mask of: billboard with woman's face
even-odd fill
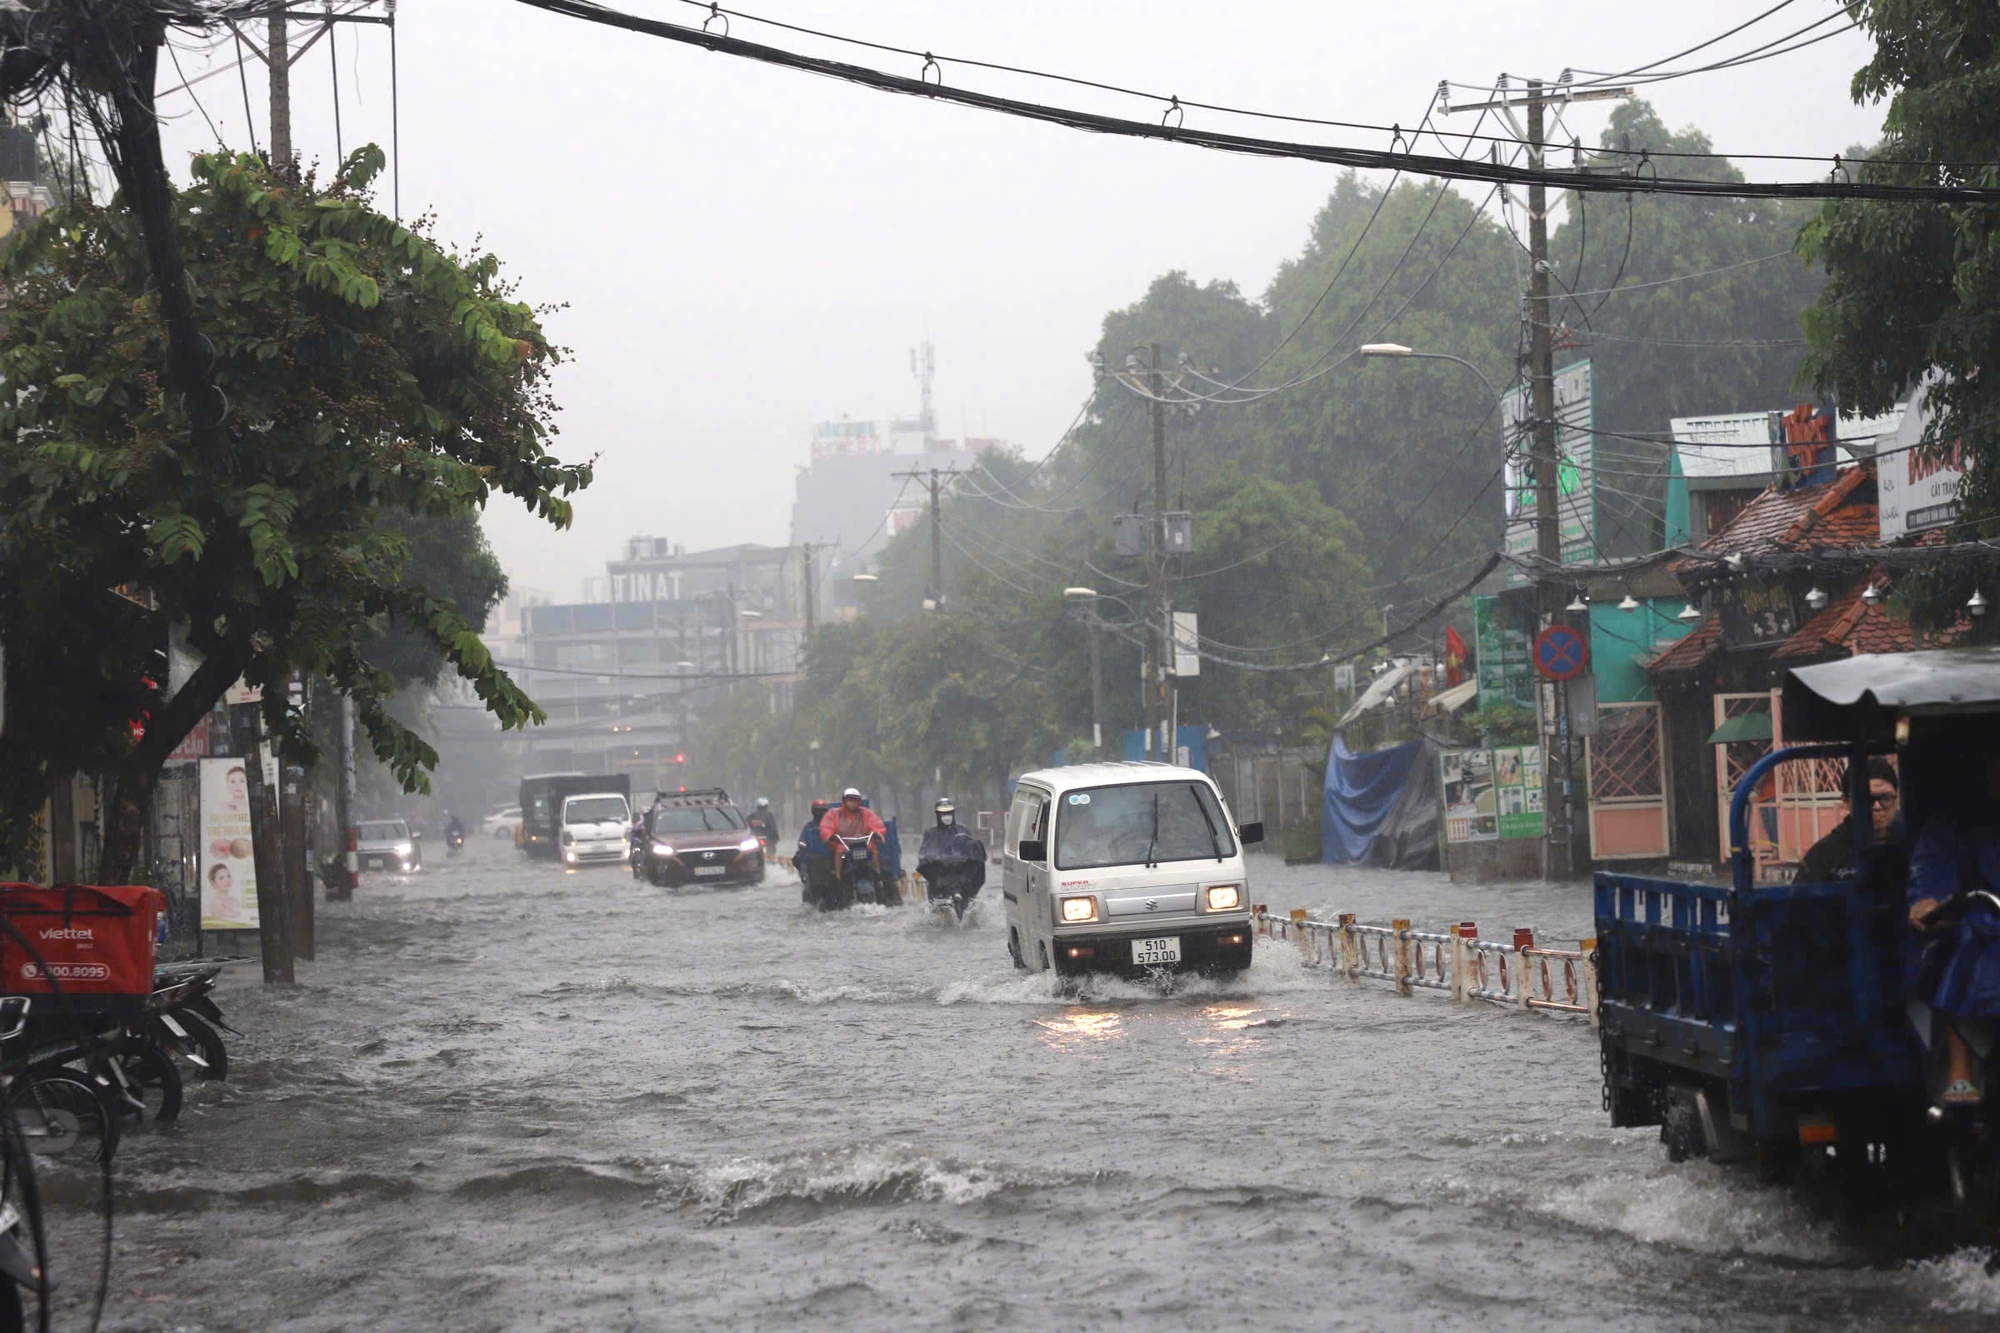
[[[250,813],[249,786],[245,761],[238,758],[212,757],[201,759],[201,925],[204,930],[257,929],[259,925]]]

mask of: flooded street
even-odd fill
[[[118,1154],[118,1245],[106,1327],[122,1329],[851,1328],[1987,1328],[2000,1310],[2000,1285],[1968,1254],[1921,1265],[1868,1265],[1788,1201],[1701,1165],[1669,1166],[1651,1132],[1606,1129],[1593,1036],[1585,1025],[1352,986],[1302,967],[1290,944],[1261,942],[1253,970],[1233,983],[1192,982],[1174,994],[1108,981],[1075,998],[1009,968],[995,899],[963,927],[933,924],[916,910],[807,914],[788,875],[755,889],[676,893],[642,886],[620,871],[569,874],[478,843],[464,857],[404,879],[368,875],[354,903],[320,907],[320,956],[290,993],[262,989],[240,968],[222,1005],[236,1027],[229,1083],[193,1085],[179,1126],[133,1133]],[[1588,927],[1584,888],[1457,889],[1435,876],[1280,867],[1255,861],[1256,900],[1431,921],[1475,919],[1489,937],[1519,923],[1568,940]],[[87,1254],[86,1193],[68,1167],[64,1253]],[[88,1295],[87,1258],[61,1271],[71,1303]]]

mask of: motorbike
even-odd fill
[[[465,842],[465,835],[461,828],[454,827],[447,830],[445,837],[448,857],[455,857],[463,849]]]
[[[875,903],[878,899],[879,875],[871,857],[871,838],[867,836],[843,836],[837,838],[846,850],[840,860],[838,880],[844,905],[850,906],[856,903]]]
[[[20,1116],[0,1108],[0,1331],[28,1328],[23,1291],[34,1293],[38,1307],[37,1327],[45,1323],[49,1296],[57,1287],[44,1268],[46,1244],[41,1203],[32,1161],[33,1151]],[[25,996],[0,997],[0,1047],[13,1042],[24,1033],[32,1000]],[[13,1087],[18,1072],[11,1060],[0,1066],[0,1086],[9,1107],[14,1105]]]

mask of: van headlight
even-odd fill
[[[414,845],[410,842],[402,842],[396,844],[394,849],[399,855],[407,857],[413,854],[414,850]]]
[[[1060,903],[1060,917],[1063,922],[1071,924],[1094,922],[1097,918],[1097,908],[1096,899],[1091,896],[1063,898]]]
[[[562,832],[561,839],[562,844],[566,846],[574,844],[575,840],[574,833],[570,830],[566,829]]]
[[[1241,901],[1241,890],[1239,884],[1209,886],[1206,891],[1207,911],[1226,911],[1238,908]]]

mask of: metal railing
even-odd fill
[[[1531,928],[1515,928],[1511,942],[1480,939],[1474,922],[1460,922],[1445,933],[1414,930],[1409,919],[1399,917],[1386,926],[1359,923],[1353,913],[1341,913],[1332,921],[1311,918],[1301,909],[1279,917],[1259,905],[1252,910],[1259,935],[1292,941],[1300,948],[1307,966],[1328,968],[1356,982],[1366,979],[1390,982],[1402,995],[1424,990],[1448,994],[1457,1001],[1479,1001],[1520,1010],[1583,1015],[1597,1025],[1596,940],[1584,939],[1572,950],[1537,945]]]

